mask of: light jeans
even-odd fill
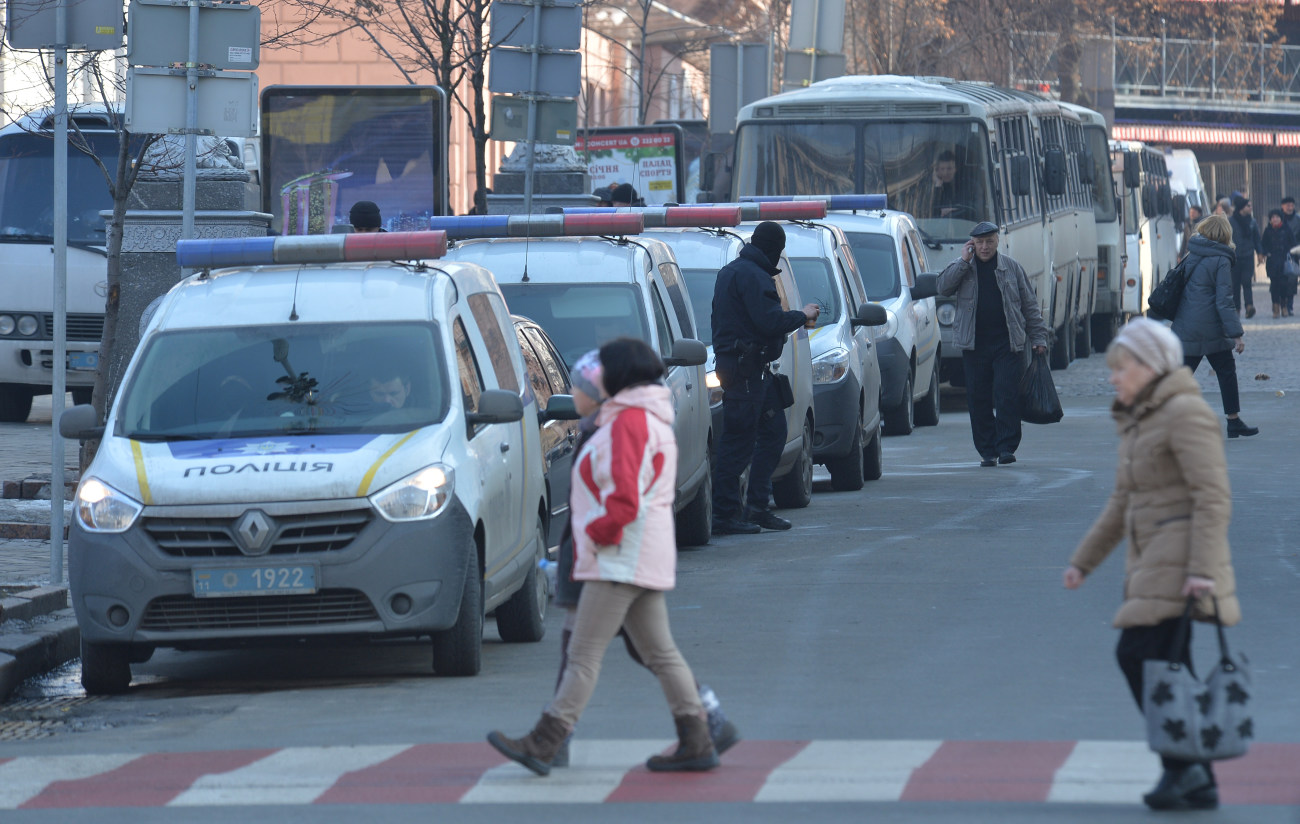
[[[671,635],[667,613],[665,593],[628,584],[602,581],[585,581],[578,606],[575,623],[568,647],[568,662],[555,697],[547,711],[562,720],[570,727],[575,726],[595,688],[606,649],[621,627],[624,628],[646,665],[657,677],[674,716],[691,715],[702,716],[703,710],[691,670],[676,647]]]

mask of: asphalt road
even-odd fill
[[[675,637],[699,679],[714,687],[745,738],[717,773],[653,784],[633,765],[669,743],[673,728],[656,683],[614,646],[577,734],[574,768],[535,780],[516,765],[481,764],[489,728],[520,735],[536,718],[554,686],[560,614],[553,610],[541,644],[503,645],[489,624],[483,674],[470,680],[433,677],[425,643],[159,654],[136,670],[136,682],[125,696],[81,703],[74,666],[23,689],[20,700],[66,702],[55,734],[19,741],[0,739],[0,808],[6,807],[5,777],[21,767],[70,769],[64,755],[100,759],[60,777],[100,777],[23,796],[29,804],[105,804],[104,808],[2,812],[5,822],[179,820],[160,803],[188,803],[185,821],[344,821],[372,815],[386,821],[495,821],[521,812],[530,820],[723,821],[1076,822],[1150,820],[1138,797],[1156,779],[1156,758],[1144,750],[1142,723],[1113,660],[1112,615],[1120,600],[1122,548],[1076,593],[1061,589],[1062,566],[1110,492],[1116,442],[1097,356],[1060,375],[1062,386],[1092,387],[1065,398],[1066,419],[1057,425],[1027,428],[1017,465],[978,468],[964,411],[944,412],[940,426],[885,441],[885,476],[859,493],[833,493],[823,480],[809,509],[790,512],[792,532],[718,538],[709,548],[680,554],[678,589],[669,598]],[[1229,637],[1255,664],[1258,742],[1250,760],[1223,765],[1226,807],[1196,821],[1300,823],[1300,676],[1294,630],[1300,569],[1294,482],[1299,394],[1259,390],[1245,375],[1243,413],[1263,434],[1227,442],[1234,502],[1231,538],[1245,620]],[[375,780],[376,789],[349,794],[338,776],[405,758],[422,765]],[[196,759],[213,762],[194,770],[245,776],[236,790],[182,781],[169,773]],[[459,804],[426,805],[430,785],[466,783]],[[158,791],[112,801],[114,782]],[[156,783],[136,758],[164,752]],[[1208,662],[1211,633],[1200,632],[1194,650]]]

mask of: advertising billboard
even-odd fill
[[[262,92],[261,120],[263,210],[274,215],[273,234],[327,234],[348,223],[351,206],[359,201],[372,201],[380,207],[383,228],[389,231],[428,229],[428,217],[448,214],[447,123],[444,92],[436,86],[270,86]]]
[[[637,127],[617,127],[582,130],[577,137],[575,149],[586,160],[593,188],[629,183],[642,203],[649,206],[684,202],[683,175],[681,152],[683,141],[682,129],[672,123]]]

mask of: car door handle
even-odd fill
[[[501,453],[507,453],[510,449],[510,444],[507,442],[502,442],[499,447]]]
[[[693,384],[691,383],[685,383],[685,388],[688,392],[692,390],[693,388]]]

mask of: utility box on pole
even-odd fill
[[[491,7],[490,34],[493,47],[490,53],[489,91],[512,96],[505,104],[493,99],[492,139],[521,141],[526,152],[522,183],[522,211],[532,211],[537,143],[564,146],[572,145],[576,123],[576,99],[581,93],[581,9],[579,0],[496,0]],[[515,181],[498,173],[497,190],[488,203],[498,202]],[[560,158],[561,188],[569,189],[574,170]],[[569,126],[569,111],[574,125]]]
[[[845,0],[791,0],[789,36],[783,69],[782,87],[787,90],[803,87],[819,81],[843,75],[846,71],[847,61],[843,51],[845,24]]]

